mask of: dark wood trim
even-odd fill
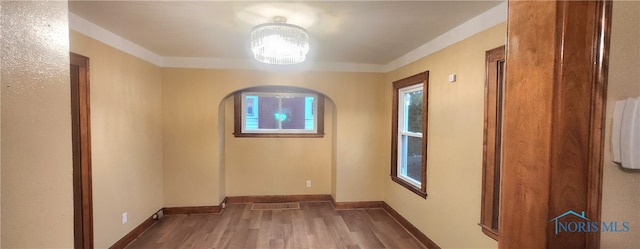
[[[365,209],[382,208],[383,202],[381,201],[360,201],[358,202],[332,202],[334,209],[338,210],[343,209]]]
[[[131,231],[122,238],[112,245],[109,249],[124,249],[127,245],[133,241],[143,233],[150,227],[158,221],[154,219],[153,220],[153,215],[152,215]],[[158,212],[162,210],[161,208]]]
[[[234,137],[243,138],[324,138],[324,118],[325,112],[324,107],[325,97],[323,94],[307,89],[294,87],[280,86],[262,86],[260,87],[255,87],[242,90],[233,94],[234,102],[234,131],[233,133]],[[316,105],[317,129],[316,133],[242,133],[242,98],[241,96],[242,92],[265,92],[288,93],[311,93],[316,95],[317,101]]]
[[[242,134],[242,113],[242,101],[241,92],[237,92],[233,95],[234,101],[234,130],[233,135],[237,137],[237,136]]]
[[[241,134],[233,133],[234,137],[243,138],[323,138],[325,134],[323,133],[239,133]]]
[[[604,138],[606,123],[606,106],[608,79],[608,73],[610,42],[612,10],[612,1],[598,1],[596,7],[596,29],[595,36],[596,43],[593,47],[593,55],[595,63],[593,63],[593,80],[591,89],[593,102],[591,112],[589,159],[587,178],[587,201],[586,214],[601,222],[602,192],[603,166]],[[600,244],[601,232],[587,234],[586,248],[600,248]]]
[[[425,246],[430,249],[440,249],[440,247],[423,233],[390,206],[386,203],[384,201],[382,206],[385,211],[391,216],[402,226]]]
[[[163,208],[163,211],[165,215],[169,215],[184,214],[188,215],[195,214],[212,214],[221,213],[222,209],[221,206],[185,206],[183,207],[167,207]]]
[[[422,129],[423,136],[422,138],[423,142],[422,147],[422,156],[423,154],[421,168],[422,176],[420,196],[426,199],[427,193],[426,189],[427,183],[427,161],[428,153],[427,149],[428,145],[428,120],[429,100],[428,102],[429,96],[429,71],[425,71],[424,74],[425,79],[423,81],[423,107],[422,124],[423,122]]]
[[[382,201],[368,201],[346,202],[336,202],[334,198],[332,196],[331,198],[331,202],[334,208],[334,209],[338,210],[345,209],[365,209],[382,208],[384,202]]]
[[[165,215],[169,215],[184,214],[188,215],[195,214],[215,214],[222,213],[228,202],[228,197],[225,197],[218,206],[194,206],[172,207],[165,207],[162,209]]]
[[[92,182],[91,161],[91,138],[90,105],[90,90],[89,58],[75,53],[70,53],[70,69],[72,132],[73,166],[73,188],[74,210],[74,248],[94,249],[93,220]]]
[[[311,201],[332,201],[331,195],[266,195],[264,196],[232,196],[226,197],[227,203],[263,203],[286,202]]]
[[[317,121],[317,134],[320,135],[324,136],[324,126],[325,122],[324,118],[325,114],[325,96],[319,93],[317,93],[317,104],[316,102],[317,108],[317,115],[316,113]]]
[[[221,212],[225,210],[223,209],[225,209],[228,202],[228,197],[227,197],[223,198],[223,199],[219,205],[220,209],[221,207]]]
[[[485,91],[483,145],[483,162],[482,185],[481,208],[481,216],[480,225],[484,233],[497,241],[498,230],[500,173],[500,165],[502,114],[502,100],[504,76],[505,46],[501,46],[485,52]]]
[[[423,191],[415,186],[400,178],[394,175],[391,176],[392,181],[396,182],[397,183],[403,187],[420,196],[421,197],[426,199],[427,195],[428,194],[424,191]]]
[[[557,24],[561,29],[561,43],[556,48],[556,54],[563,54],[560,58],[556,57],[556,76],[553,123],[551,170],[551,193],[549,210],[551,219],[569,209],[585,211],[591,221],[601,221],[600,209],[603,141],[607,78],[598,78],[599,74],[606,76],[608,62],[603,59],[608,56],[608,42],[603,41],[608,36],[603,31],[609,31],[608,27],[603,27],[603,8],[612,2],[594,1],[578,3],[558,2],[560,17]],[[600,231],[593,233],[564,233],[556,235],[553,230],[549,229],[549,244],[557,248],[599,248]]]
[[[556,38],[556,2],[537,2],[509,1],[507,24],[507,67],[504,99],[502,193],[499,227],[500,235],[498,244],[500,249],[513,248],[547,248],[547,229],[549,217],[549,188],[550,184],[549,163],[550,154],[549,141],[551,134],[551,105],[553,98],[552,84],[547,83],[554,81],[554,54]],[[516,41],[511,40],[523,36]]]
[[[604,109],[606,94],[610,22],[611,18],[611,1],[576,1],[542,2],[509,1],[507,24],[508,37],[503,144],[502,190],[499,229],[499,248],[599,248],[599,233],[555,233],[555,227],[551,219],[569,210],[584,211],[591,222],[600,222]]]
[[[481,229],[484,234],[497,241],[498,241],[499,235],[498,231],[482,224],[477,224],[482,227],[481,228]]]
[[[392,111],[391,152],[391,179],[395,182],[420,196],[425,199],[427,195],[426,190],[427,174],[426,176],[427,166],[428,117],[429,71],[425,71],[394,82],[393,83]],[[398,90],[402,88],[421,83],[423,83],[423,121],[422,132],[423,136],[422,153],[421,186],[418,188],[402,179],[397,176],[397,157],[398,129]]]

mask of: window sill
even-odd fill
[[[236,137],[245,138],[322,138],[324,137],[324,133],[243,133],[237,134],[239,133],[234,133],[232,134]]]
[[[397,177],[398,176],[391,176],[391,179],[395,182],[404,187],[408,189],[414,193],[425,199],[426,199],[427,195],[428,194],[424,191],[409,183],[402,179]]]
[[[498,241],[499,234],[498,231],[491,228],[487,226],[482,224],[478,224],[480,227],[481,225],[482,231],[483,233],[495,240]]]

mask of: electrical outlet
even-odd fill
[[[306,183],[306,187],[309,188],[311,187],[311,180],[307,180]]]
[[[125,224],[127,222],[128,218],[127,212],[124,212],[122,215],[122,224]]]

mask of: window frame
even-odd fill
[[[501,141],[503,101],[504,83],[505,55],[505,46],[502,46],[486,51],[485,58],[486,69],[485,76],[484,130],[483,131],[483,149],[481,213],[481,219],[478,225],[481,226],[483,233],[497,241],[499,236],[498,224],[499,216],[499,206],[501,178],[501,152],[502,148]]]
[[[392,120],[391,165],[391,179],[395,182],[423,198],[427,196],[426,190],[427,176],[427,147],[428,115],[428,78],[429,72],[427,71],[393,82]],[[399,130],[400,122],[399,99],[400,101],[400,90],[408,88],[412,86],[416,86],[422,84],[423,98],[422,129],[422,144],[421,175],[421,180],[419,186],[398,173],[400,150],[400,146],[397,145],[400,141],[401,134]]]
[[[320,138],[324,137],[324,96],[316,92],[304,89],[292,87],[255,87],[239,91],[234,94],[234,131],[233,136],[238,137],[286,138]],[[315,98],[313,110],[314,114],[315,130],[311,132],[305,132],[301,130],[285,131],[287,130],[265,130],[261,131],[251,130],[246,130],[244,126],[245,121],[243,112],[246,108],[246,104],[243,97],[248,94],[260,95],[269,96],[267,95],[307,96],[311,95]],[[257,102],[254,102],[254,117],[258,114],[260,108]]]

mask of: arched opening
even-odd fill
[[[308,88],[273,86],[260,86],[259,90],[272,87],[289,91],[312,92],[324,97],[324,136],[320,137],[271,138],[259,137],[237,137],[233,136],[234,126],[234,94],[244,91],[257,89],[252,87],[239,89],[228,94],[219,103],[218,112],[219,184],[220,198],[232,196],[296,195],[325,195],[332,194],[335,198],[336,180],[335,168],[336,162],[336,128],[337,121],[336,106],[329,96]]]

